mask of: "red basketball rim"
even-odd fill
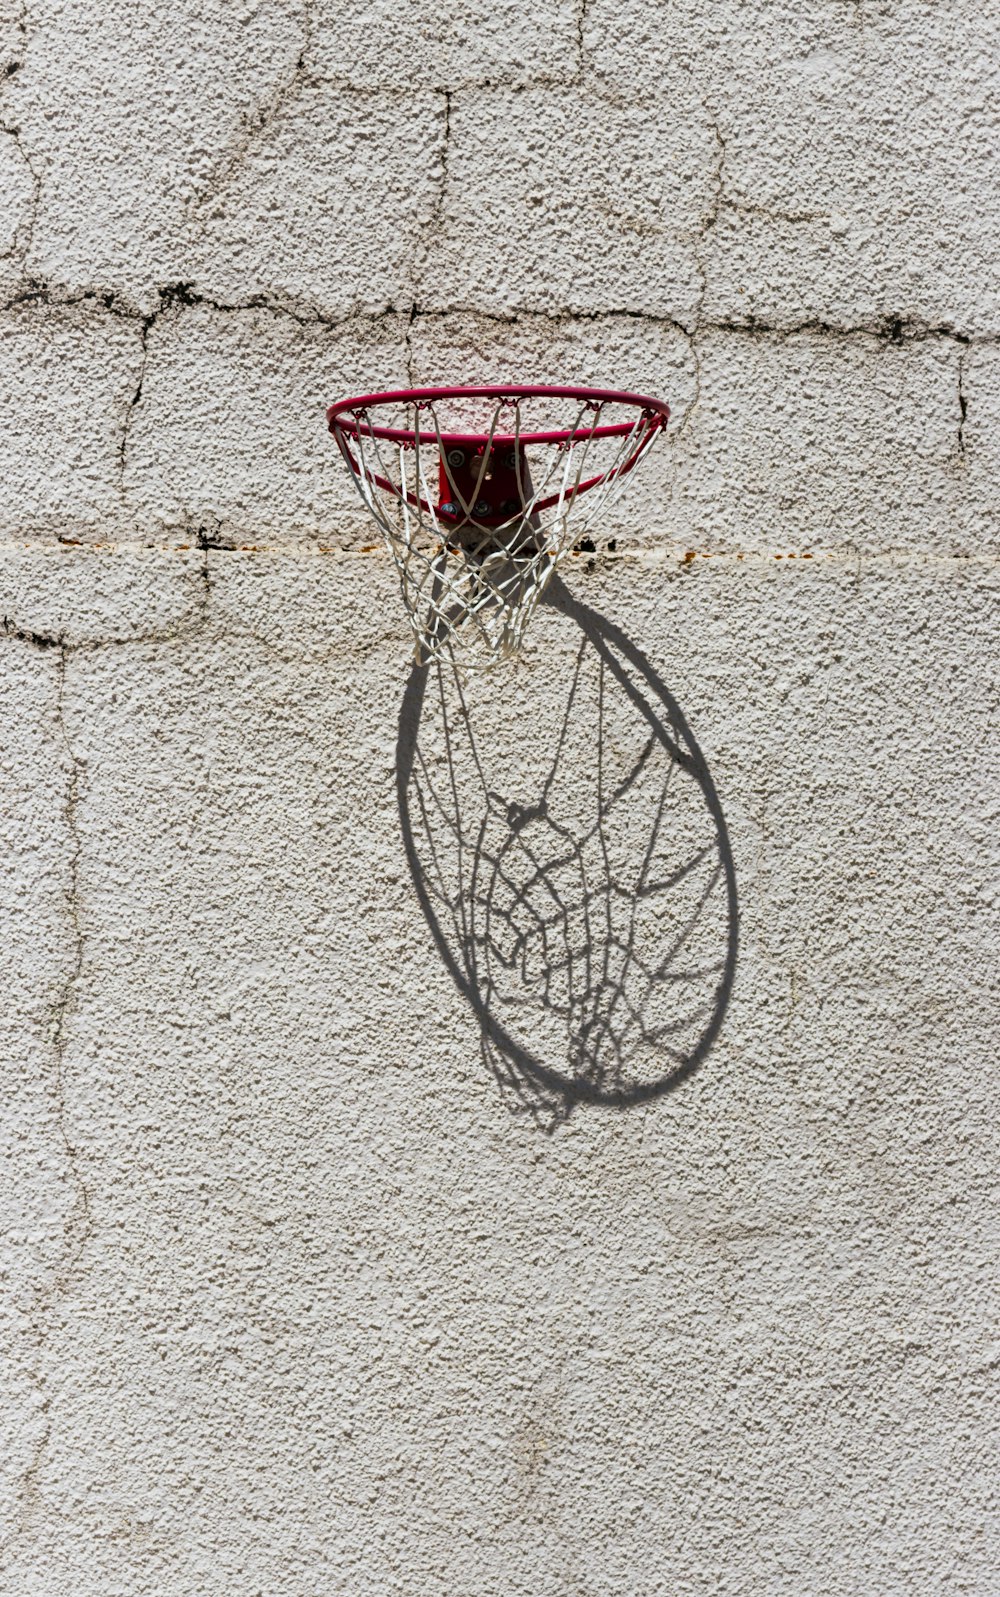
[[[648,417],[647,431],[655,431],[666,426],[670,414],[668,405],[653,397],[627,392],[581,387],[488,385],[484,386],[433,387],[375,393],[337,401],[326,410],[330,433],[342,432],[354,437],[361,435],[412,446],[419,442],[440,442],[447,446],[470,447],[485,443],[490,437],[489,432],[449,432],[375,424],[364,414],[373,408],[397,404],[414,404],[418,409],[435,401],[457,398],[479,398],[516,403],[523,398],[544,397],[574,400],[596,409],[610,403],[627,405],[642,411]],[[634,429],[635,421],[601,425],[594,428],[566,428],[526,433],[494,433],[491,442],[496,448],[566,443],[574,438],[599,438],[625,436]]]
[[[340,400],[327,409],[328,426],[355,477],[365,477],[379,489],[405,501],[421,513],[434,515],[434,509],[422,496],[409,490],[403,493],[390,480],[370,469],[363,469],[348,440],[381,439],[408,448],[435,443],[445,450],[452,447],[475,448],[489,443],[491,448],[561,445],[597,438],[625,437],[634,432],[636,440],[623,461],[609,471],[600,472],[578,483],[565,499],[569,503],[595,487],[629,473],[644,454],[655,433],[666,427],[670,412],[666,403],[652,397],[627,392],[575,386],[533,385],[522,386],[490,385],[421,388],[377,393]],[[480,398],[515,404],[523,398],[544,397],[571,400],[595,410],[612,403],[627,405],[640,412],[639,420],[585,427],[575,426],[531,433],[439,432],[436,423],[426,431],[417,427],[395,427],[372,422],[368,413],[373,408],[395,404],[412,404],[418,410],[437,401],[455,398]],[[564,500],[558,491],[532,504],[537,514]]]

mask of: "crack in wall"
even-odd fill
[[[416,386],[414,371],[415,355],[412,338],[414,324],[418,313],[416,305],[414,304],[406,321],[404,335],[405,357],[405,364],[408,387],[412,388]]]
[[[700,280],[700,288],[691,336],[695,336],[703,321],[704,308],[708,292],[708,270],[703,253],[708,236],[717,224],[725,199],[725,180],[726,144],[717,118],[711,114],[711,123],[715,144],[715,163],[707,211],[702,220],[694,249],[695,261]]]
[[[301,41],[293,67],[277,84],[265,101],[244,117],[243,126],[229,150],[224,152],[214,169],[203,181],[191,208],[196,213],[226,186],[252,149],[276,122],[288,104],[293,100],[308,77],[307,61],[313,42],[313,21],[312,0],[303,0],[301,11]]]
[[[699,334],[705,330],[704,309],[708,291],[708,271],[703,254],[704,242],[716,225],[725,198],[725,177],[726,143],[717,118],[703,100],[703,108],[710,117],[716,148],[716,156],[712,191],[708,210],[703,219],[695,247],[695,261],[700,280],[700,285],[694,323],[690,328],[685,328],[689,341],[693,366],[693,394],[678,425],[671,435],[674,440],[684,436],[700,406],[702,390],[702,365]],[[675,474],[671,474],[667,509],[672,505],[675,488]]]
[[[146,335],[163,314],[178,307],[185,308],[206,307],[221,313],[240,313],[260,310],[270,315],[290,318],[305,328],[315,327],[339,329],[355,320],[372,324],[400,314],[399,308],[392,303],[374,312],[351,310],[339,315],[329,314],[312,302],[255,294],[241,300],[221,300],[198,291],[190,281],[178,281],[160,285],[157,289],[159,303],[153,312],[137,309],[112,290],[90,288],[61,292],[39,279],[27,278],[0,308],[0,315],[31,305],[60,309],[88,306],[99,307],[121,320],[145,324]]]
[[[25,643],[42,650],[63,647],[63,641],[61,637],[44,634],[31,629],[22,627],[8,617],[4,615],[0,620],[0,629],[6,637]]]
[[[53,1311],[69,1294],[85,1250],[95,1230],[91,1193],[82,1166],[79,1147],[71,1131],[66,1091],[66,1066],[70,1025],[85,964],[85,942],[81,898],[82,837],[79,824],[79,809],[83,796],[86,762],[73,748],[66,715],[67,668],[72,654],[123,642],[162,641],[182,635],[178,626],[142,636],[74,644],[58,634],[51,635],[20,626],[5,615],[0,622],[3,635],[40,650],[57,652],[55,721],[67,768],[63,818],[69,841],[66,885],[63,891],[71,951],[69,965],[50,1006],[47,1039],[53,1055],[50,1095],[53,1099],[56,1131],[74,1197],[63,1223],[62,1250],[49,1284],[38,1289],[28,1317],[37,1362],[28,1374],[38,1398],[38,1409],[46,1418],[20,1478],[18,1520],[0,1551],[6,1552],[29,1531],[42,1501],[40,1480],[52,1434],[50,1386],[43,1367]],[[196,630],[206,621],[212,591],[206,543],[201,545],[205,550],[199,573],[201,595]]]
[[[740,197],[727,197],[723,202],[724,208],[732,211],[741,218],[757,218],[768,221],[777,221],[795,225],[801,225],[821,221],[828,221],[832,215],[830,210],[810,211],[786,211],[750,202]]]
[[[69,840],[68,880],[64,893],[71,949],[70,964],[51,1006],[47,1037],[54,1059],[50,1093],[55,1103],[55,1125],[68,1178],[75,1196],[63,1223],[62,1253],[54,1269],[51,1284],[37,1292],[29,1317],[37,1361],[29,1376],[46,1419],[21,1478],[18,1522],[6,1546],[27,1533],[42,1500],[39,1482],[52,1432],[49,1386],[43,1367],[52,1312],[69,1293],[87,1243],[95,1232],[91,1196],[81,1164],[79,1149],[71,1133],[66,1098],[66,1060],[69,1026],[84,965],[84,934],[81,916],[80,881],[82,846],[78,816],[85,765],[72,747],[66,719],[66,679],[69,650],[60,640],[11,627],[5,618],[4,631],[39,648],[58,650],[55,720],[68,771],[62,815]]]
[[[1000,331],[976,331],[945,323],[933,323],[905,313],[889,313],[841,325],[813,315],[794,322],[767,321],[750,313],[741,316],[697,317],[691,324],[670,313],[638,310],[628,305],[608,305],[599,309],[494,311],[463,301],[429,308],[414,300],[402,307],[390,300],[375,310],[351,308],[337,315],[325,311],[314,302],[256,294],[241,300],[223,300],[197,290],[192,282],[174,282],[159,287],[159,306],[152,314],[132,308],[112,291],[93,288],[62,294],[38,279],[27,279],[0,309],[0,315],[34,304],[56,309],[89,306],[100,307],[119,318],[153,327],[163,312],[175,308],[205,307],[221,314],[238,314],[254,311],[289,318],[301,326],[338,330],[354,324],[373,326],[394,319],[434,321],[463,314],[500,325],[540,322],[558,326],[625,319],[660,327],[672,327],[690,338],[700,334],[725,333],[746,337],[784,339],[808,334],[839,339],[865,338],[894,345],[938,339],[966,346],[1000,344]],[[704,224],[706,232],[715,221],[718,213]]]
[[[20,38],[19,52],[5,64],[3,77],[0,81],[0,129],[12,138],[31,179],[32,195],[26,222],[16,227],[11,248],[3,253],[0,259],[20,258],[23,268],[31,248],[41,197],[42,175],[23,140],[20,126],[10,121],[2,107],[4,88],[11,78],[23,68],[28,40],[28,12],[26,0],[22,1],[16,25]]]
[[[968,410],[968,400],[964,390],[964,383],[966,350],[962,349],[958,358],[957,380],[959,415],[957,442],[959,455],[965,456],[966,451],[965,437],[964,433]]]
[[[147,315],[141,319],[139,372],[136,388],[126,408],[119,449],[119,492],[123,505],[127,508],[126,476],[129,439],[135,412],[141,402],[148,358],[148,344],[149,332],[156,319],[155,315]]]
[[[123,642],[160,641],[180,635],[180,628],[169,628],[141,637],[73,644],[58,635],[50,635],[22,627],[3,616],[2,629],[7,636],[43,651],[57,650],[56,721],[68,768],[63,815],[69,839],[68,881],[64,893],[71,944],[70,964],[51,1006],[47,1039],[53,1051],[52,1094],[55,1100],[55,1125],[75,1197],[63,1224],[63,1251],[50,1286],[37,1294],[29,1319],[38,1362],[29,1373],[45,1421],[20,1478],[18,1522],[2,1549],[6,1550],[29,1531],[42,1500],[39,1482],[52,1435],[49,1384],[42,1368],[53,1310],[68,1295],[85,1250],[95,1230],[91,1193],[81,1165],[79,1148],[71,1132],[66,1095],[66,1062],[70,1023],[85,962],[85,937],[81,909],[81,870],[83,843],[78,820],[85,776],[85,761],[74,751],[66,716],[67,669],[71,654]],[[198,626],[204,625],[212,592],[207,549],[200,569],[201,601],[198,607]]]
[[[452,90],[446,87],[438,90],[443,100],[443,113],[439,156],[440,174],[426,219],[422,221],[420,241],[414,266],[412,286],[413,299],[409,308],[410,325],[419,312],[417,306],[422,293],[423,279],[435,241],[443,230],[445,201],[449,179],[451,138]]]
[[[440,164],[440,176],[432,202],[429,220],[424,232],[425,240],[425,250],[418,269],[418,276],[424,265],[432,243],[435,230],[440,230],[443,223],[445,199],[449,177],[449,170],[451,135],[452,92],[448,87],[440,90],[444,102],[443,125],[441,137]]]
[[[585,40],[585,27],[590,4],[590,0],[580,0],[576,15],[575,23],[577,68],[573,81],[578,84],[585,78],[588,64]]]
[[[64,661],[74,654],[86,654],[100,648],[163,644],[194,638],[202,632],[207,624],[212,592],[212,584],[209,553],[216,551],[233,552],[230,545],[218,539],[216,529],[206,525],[203,517],[190,519],[185,531],[204,557],[196,569],[197,594],[189,609],[168,623],[148,630],[96,639],[71,639],[64,633],[47,633],[23,626],[9,615],[0,616],[0,635],[43,651],[57,649]],[[139,552],[148,551],[149,545],[116,544],[115,550],[133,549]],[[186,553],[184,546],[172,545],[171,552]],[[49,543],[40,547],[51,548]]]
[[[56,1058],[55,1085],[60,1135],[78,1193],[66,1234],[76,1239],[63,1269],[60,1291],[62,1296],[91,1231],[92,1221],[89,1192],[79,1168],[77,1147],[70,1137],[66,1117],[65,1086],[65,1064],[68,1024],[73,1009],[84,962],[84,939],[80,910],[80,869],[82,846],[78,823],[78,812],[81,796],[81,781],[85,765],[73,750],[66,721],[66,677],[69,649],[65,643],[60,643],[58,659],[57,721],[69,771],[64,809],[64,817],[70,841],[69,882],[66,892],[66,906],[71,929],[73,956],[70,969],[52,1009],[50,1039]]]

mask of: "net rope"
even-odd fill
[[[460,655],[464,666],[486,665],[517,652],[535,610],[559,564],[620,492],[628,473],[646,451],[653,436],[647,413],[638,409],[621,435],[610,438],[597,434],[606,406],[595,401],[574,401],[576,413],[567,425],[568,439],[538,444],[523,425],[522,401],[511,398],[494,402],[473,490],[465,496],[449,463],[447,442],[435,401],[407,402],[405,426],[414,434],[412,443],[392,443],[376,435],[368,411],[358,409],[350,442],[356,458],[352,475],[365,506],[380,529],[397,571],[420,663]],[[476,519],[479,497],[497,452],[494,442],[499,433],[512,451],[520,504],[503,521]],[[447,481],[455,526],[441,516],[437,501],[440,467]],[[587,460],[591,460],[600,480],[587,488]]]

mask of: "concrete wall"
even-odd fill
[[[0,265],[3,1046],[1,1590],[10,1597],[597,1597],[996,1593],[994,1060],[996,934],[996,565],[1000,476],[1000,11],[995,0],[589,0],[481,7],[330,0],[0,0]],[[322,426],[325,401],[385,384],[509,375],[646,388],[673,404],[670,434],[535,624],[523,661],[470,685],[412,672],[399,595]]]

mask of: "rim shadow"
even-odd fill
[[[485,719],[459,674],[440,662],[413,665],[401,705],[397,743],[397,795],[405,852],[421,909],[443,961],[480,1023],[483,1057],[510,1105],[550,1131],[583,1102],[619,1108],[650,1101],[679,1086],[702,1063],[718,1036],[732,991],[737,959],[739,897],[726,819],[709,768],[678,704],[644,655],[619,627],[573,597],[557,578],[546,602],[580,628],[580,640],[564,703],[559,703],[543,770],[518,774],[516,715],[482,733]]]

